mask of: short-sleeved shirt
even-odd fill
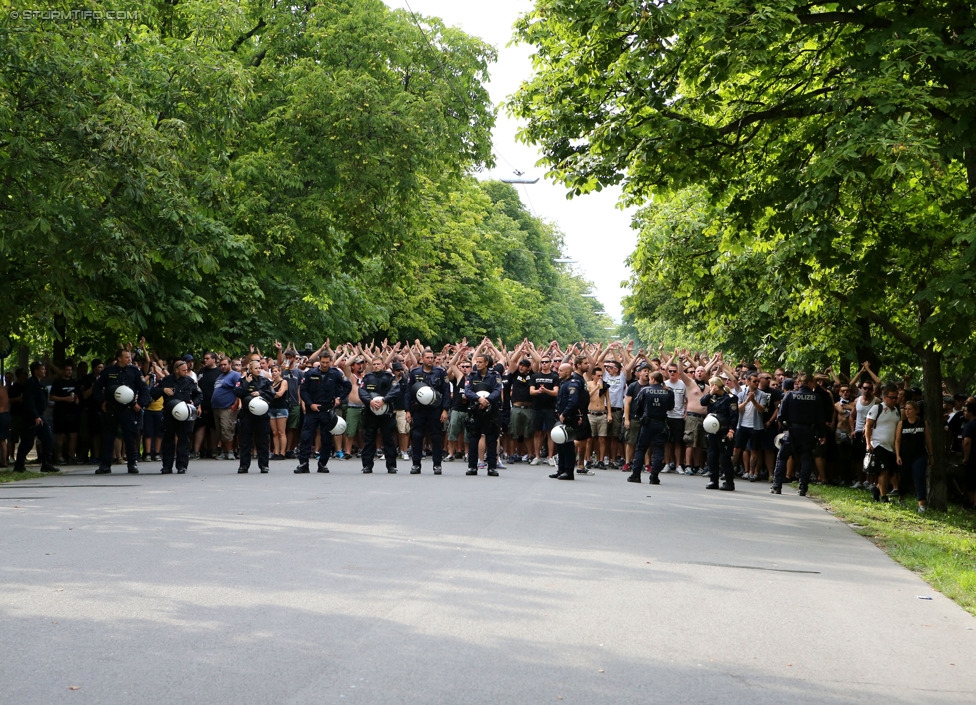
[[[240,373],[232,370],[229,372],[220,374],[215,382],[213,395],[211,400],[212,408],[217,409],[229,409],[237,400],[234,390],[241,378]]]
[[[665,380],[664,385],[674,393],[674,408],[667,412],[667,417],[679,419],[684,418],[687,407],[687,388],[683,380],[678,379],[677,381]]]
[[[881,447],[892,452],[896,451],[894,445],[895,434],[898,424],[901,419],[900,413],[897,408],[890,409],[883,404],[879,404],[869,410],[867,417],[875,421],[870,439],[873,446]]]

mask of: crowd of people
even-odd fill
[[[510,348],[486,338],[473,346],[466,339],[434,350],[420,343],[369,343],[296,347],[275,342],[272,355],[253,347],[242,357],[213,352],[162,360],[144,341],[120,347],[111,361],[38,361],[8,377],[0,391],[0,464],[21,472],[34,445],[41,472],[55,472],[59,465],[93,464],[97,473],[110,473],[117,463],[138,474],[140,462],[159,462],[161,473],[185,473],[195,457],[236,461],[238,473],[248,473],[253,459],[264,474],[278,461],[296,460],[295,473],[329,472],[329,460],[360,460],[362,473],[372,473],[377,460],[392,474],[403,460],[416,475],[427,458],[434,474],[442,474],[444,462],[464,461],[467,475],[496,475],[507,464],[552,465],[554,479],[569,480],[610,468],[628,472],[627,481],[659,483],[664,473],[708,476],[707,490],[734,491],[736,481],[766,481],[777,495],[788,480],[796,478],[800,495],[813,482],[849,483],[885,503],[913,490],[920,511],[924,511],[932,439],[922,416],[921,391],[906,380],[884,385],[867,362],[849,380],[827,368],[823,373],[790,375],[783,367],[767,372],[757,361],[732,363],[720,353],[635,350],[635,343],[534,344],[526,339]],[[962,470],[951,477],[952,489],[972,504],[976,499],[976,399],[957,394],[943,398],[948,453]]]

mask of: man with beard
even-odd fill
[[[142,409],[149,403],[149,390],[138,367],[132,365],[131,351],[119,347],[114,363],[102,371],[96,384],[94,393],[102,411],[102,443],[100,464],[95,474],[107,474],[111,472],[116,434],[120,431],[124,442],[128,473],[138,474],[138,443],[140,428],[140,420]],[[134,399],[127,404],[116,399],[116,391],[124,385],[134,392]]]
[[[306,371],[300,392],[305,408],[305,414],[298,454],[299,465],[294,472],[298,474],[309,473],[309,461],[313,441],[318,434],[320,441],[320,455],[318,461],[318,473],[329,473],[327,465],[332,449],[332,440],[330,433],[336,422],[335,408],[347,397],[351,389],[351,384],[342,372],[332,366],[333,355],[326,350],[320,354],[320,363],[318,368],[312,368]]]
[[[491,368],[492,360],[484,353],[475,355],[474,361],[475,368],[465,381],[465,397],[469,403],[468,416],[466,423],[466,434],[468,441],[468,470],[465,475],[473,476],[478,474],[478,447],[481,436],[485,437],[487,476],[498,476],[497,468],[498,410],[502,392],[502,385],[497,375]]]
[[[187,471],[190,458],[191,437],[194,430],[194,420],[190,418],[179,420],[173,416],[173,407],[180,402],[196,408],[200,414],[203,397],[200,389],[190,376],[188,363],[183,360],[175,360],[171,373],[162,379],[152,390],[152,398],[157,399],[164,398],[162,425],[162,463],[161,474],[173,474],[174,460],[178,474],[183,474]]]
[[[400,394],[399,384],[393,374],[385,369],[382,357],[378,355],[371,360],[371,370],[362,378],[362,386],[359,390],[359,396],[366,410],[362,417],[364,440],[361,456],[363,474],[372,474],[376,449],[376,441],[377,431],[381,434],[385,461],[388,473],[393,474],[397,473],[397,451],[394,439],[395,426],[394,411],[395,403]]]

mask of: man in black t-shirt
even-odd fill
[[[61,368],[59,376],[51,386],[49,398],[53,403],[53,428],[55,440],[55,458],[69,464],[74,464],[77,454],[77,445],[81,411],[78,381],[73,378],[74,365],[72,361],[65,361]]]
[[[511,452],[511,462],[518,462],[528,457],[529,451],[527,441],[532,430],[532,398],[530,391],[533,376],[531,370],[531,362],[527,359],[520,360],[514,373],[510,374],[510,395],[511,409],[508,430],[512,445]]]
[[[963,470],[962,489],[969,501],[971,506],[976,506],[976,402],[968,402],[965,408],[965,422],[962,433]]]
[[[197,373],[197,384],[202,394],[201,412],[195,423],[194,454],[199,457],[212,457],[216,443],[216,428],[211,399],[213,394],[216,381],[221,374],[216,353],[208,352],[203,355],[203,368]]]
[[[539,465],[544,442],[548,444],[549,465],[556,466],[555,445],[548,436],[549,432],[556,423],[555,412],[556,399],[558,394],[559,380],[557,372],[552,369],[552,358],[548,355],[543,355],[540,361],[540,370],[532,375],[529,384],[529,394],[533,404],[532,409],[532,430],[534,434],[535,448],[535,457],[530,463],[534,465]]]

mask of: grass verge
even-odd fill
[[[24,472],[13,472],[10,468],[6,469],[0,470],[0,484],[10,482],[39,478],[44,476],[43,473],[30,471]]]
[[[917,514],[915,497],[906,497],[904,504],[874,502],[865,491],[838,487],[812,485],[808,491],[811,496],[826,505],[827,509],[849,524],[860,534],[869,538],[898,562],[916,573],[934,588],[951,599],[972,614],[976,615],[976,513],[953,505],[948,512],[929,512]]]

